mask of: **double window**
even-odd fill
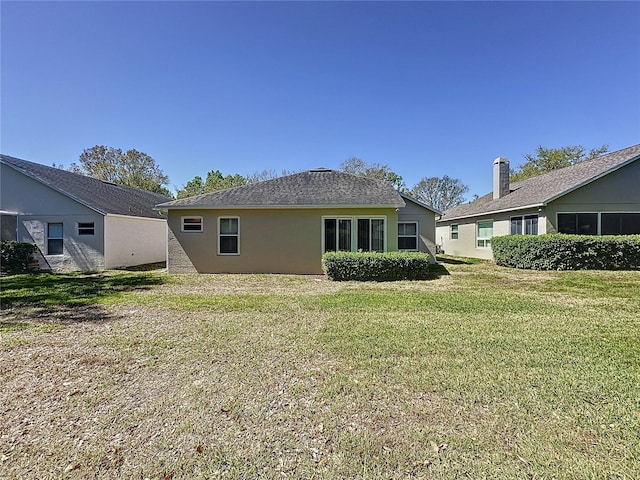
[[[450,239],[455,240],[453,239],[458,239],[459,231],[459,225],[457,224],[453,224],[451,225],[450,226]]]
[[[239,217],[218,217],[218,255],[240,255],[239,247],[240,245],[239,239],[240,235],[239,222]]]
[[[490,247],[491,239],[493,236],[493,220],[483,220],[477,222],[476,226],[476,230],[477,248],[486,248]]]
[[[63,237],[63,223],[47,223],[47,255],[63,255],[63,241],[64,243]]]
[[[399,222],[398,225],[398,250],[418,251],[418,222]]]
[[[323,218],[323,252],[340,251],[374,251],[381,252],[385,250],[385,218],[369,218],[343,217],[341,218]]]
[[[511,219],[511,227],[510,231],[511,235],[538,235],[538,215],[529,215],[525,216],[513,217]]]

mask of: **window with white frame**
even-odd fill
[[[490,241],[493,236],[493,220],[483,220],[477,222],[477,232],[476,236],[478,248],[486,248],[490,247]]]
[[[418,251],[418,222],[412,221],[414,222],[398,222],[398,250]]]
[[[239,242],[239,217],[218,217],[218,255],[239,255],[240,251],[239,250],[240,243]]]
[[[343,217],[325,217],[322,224],[323,252],[348,251],[374,251],[381,252],[385,250],[385,218]]]
[[[63,242],[63,223],[47,223],[47,255],[62,255],[64,247]]]
[[[93,222],[78,222],[77,227],[79,237],[80,236],[84,236],[86,235],[91,236],[95,235],[95,223]]]
[[[453,224],[451,225],[450,226],[450,239],[458,239],[459,229],[459,225],[457,224]]]
[[[195,216],[193,217],[181,217],[181,232],[203,232],[203,217],[199,216]]]
[[[538,215],[528,215],[524,216],[511,217],[511,226],[510,231],[511,235],[538,235]]]

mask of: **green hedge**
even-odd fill
[[[13,241],[9,241],[7,242],[1,242],[0,249],[0,269],[2,273],[12,274],[17,273],[23,273],[29,271],[31,265],[34,260],[34,255],[37,250],[37,245],[30,243],[25,243]]]
[[[517,235],[494,237],[491,242],[495,262],[499,265],[524,269],[547,270],[633,270],[640,269],[640,235],[620,236],[586,236],[559,234],[548,234],[539,236],[527,235]]]
[[[323,254],[322,263],[324,272],[331,280],[342,281],[354,280],[363,281],[374,281],[414,280],[430,278],[430,255],[426,253],[410,252],[390,252],[386,253],[360,252],[331,252]]]

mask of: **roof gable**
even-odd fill
[[[440,220],[444,221],[522,209],[543,206],[577,189],[601,178],[627,165],[640,159],[640,145],[636,145],[610,153],[604,155],[518,182],[511,184],[509,194],[495,200],[491,192],[470,203],[457,206],[445,212]]]
[[[153,209],[156,204],[168,200],[166,196],[130,187],[115,184],[72,172],[31,162],[6,155],[0,155],[0,162],[13,169],[104,215],[112,214],[138,217],[161,218],[161,214]]]
[[[307,171],[238,187],[172,201],[158,205],[157,209],[204,208],[309,208],[332,207],[338,208],[355,207],[386,207],[395,208],[405,206],[404,201],[390,183],[327,169],[315,169]]]

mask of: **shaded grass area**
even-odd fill
[[[338,284],[317,278],[289,276],[163,276],[90,298],[111,315],[111,322],[67,325],[51,331],[7,329],[0,338],[0,466],[9,478],[454,478],[640,478],[640,275],[636,272],[517,272],[487,264],[450,263],[446,267],[451,274],[426,282],[357,283]],[[29,292],[22,292],[20,306],[28,305]],[[39,325],[27,315],[18,323]]]
[[[147,289],[155,285],[159,285],[165,282],[167,277],[154,274],[107,272],[99,273],[73,273],[55,274],[49,273],[27,274],[7,276],[1,279],[0,301],[3,309],[10,307],[22,305],[36,306],[51,305],[74,306],[95,304],[102,299],[113,297],[129,291]]]

